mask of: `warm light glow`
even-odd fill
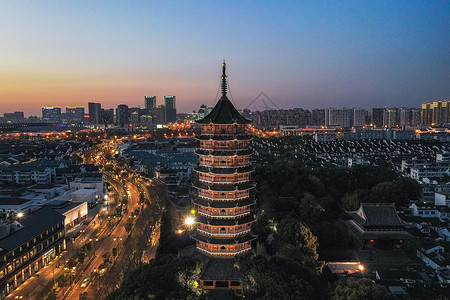
[[[192,209],[191,212],[191,214],[195,214],[196,213],[195,209]]]
[[[183,230],[182,229],[178,229],[177,232],[178,234],[182,234],[183,232]]]
[[[17,215],[18,218],[24,217],[22,216],[24,215],[23,212],[19,212]]]
[[[360,271],[364,271],[364,266],[360,264],[359,266],[358,264],[358,268]]]
[[[185,224],[189,226],[190,226],[194,224],[195,223],[195,219],[192,217],[188,217],[187,219],[186,217]]]

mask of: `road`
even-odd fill
[[[95,162],[94,155],[104,168],[103,172],[105,180],[112,188],[111,205],[98,213],[78,237],[69,245],[67,250],[62,253],[47,266],[43,268],[35,275],[10,294],[6,299],[17,299],[22,296],[22,299],[43,299],[59,276],[70,273],[68,286],[57,290],[57,299],[78,300],[81,293],[88,292],[88,299],[93,299],[93,286],[81,287],[82,281],[86,278],[90,278],[92,273],[104,262],[103,255],[110,252],[110,260],[112,260],[112,249],[117,247],[119,257],[121,253],[121,248],[128,235],[124,225],[138,206],[141,193],[146,199],[150,199],[147,188],[150,184],[147,179],[138,176],[123,163],[114,163],[111,155],[104,155],[110,153],[111,149],[104,145],[96,149],[91,149],[85,157],[85,163]],[[65,270],[65,265],[73,256],[81,246],[88,242],[92,242],[92,249],[88,252],[85,262],[72,271]],[[109,207],[112,211],[124,199],[128,199],[127,209],[121,218],[112,220],[109,225],[104,224]],[[142,261],[147,262],[154,257],[159,239],[159,226],[156,226],[151,238],[151,244],[148,250],[142,256]],[[109,158],[106,160],[99,160],[98,157]]]
[[[90,278],[92,273],[103,263],[103,255],[106,253],[111,253],[113,248],[118,248],[118,255],[120,255],[121,247],[128,234],[125,229],[125,225],[127,221],[131,216],[133,211],[139,206],[139,192],[136,186],[127,181],[126,185],[129,195],[127,209],[122,218],[112,231],[105,231],[93,245],[93,257],[87,268],[83,270],[81,274],[77,275],[75,282],[72,285],[72,290],[63,298],[70,300],[78,300],[81,293],[88,292],[88,296],[93,294],[92,286],[88,285],[87,287],[80,287],[85,278]]]

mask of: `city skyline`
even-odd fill
[[[203,104],[211,106],[215,103],[220,79],[217,75],[217,64],[225,57],[228,61],[232,100],[238,109],[244,109],[263,91],[281,108],[301,108],[351,107],[364,108],[390,106],[420,107],[421,103],[447,99],[450,92],[450,55],[447,51],[450,41],[447,30],[450,26],[450,4],[446,2],[421,3],[409,1],[365,3],[360,2],[308,3],[268,2],[257,6],[250,3],[186,2],[175,5],[161,2],[124,4],[120,2],[96,3],[81,2],[59,5],[49,2],[25,2],[0,3],[0,35],[4,41],[1,52],[0,89],[1,113],[17,111],[24,111],[26,115],[40,115],[41,106],[87,106],[87,102],[101,102],[102,106],[115,108],[120,104],[144,107],[144,95],[156,95],[158,104],[162,104],[164,95],[177,95],[177,111],[189,112]]]

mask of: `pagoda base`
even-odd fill
[[[206,263],[200,276],[200,282],[199,287],[203,289],[241,289],[240,276],[238,268],[234,266],[235,260],[230,258],[209,258],[208,262]]]

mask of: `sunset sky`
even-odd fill
[[[222,59],[226,59],[231,91],[237,108],[245,108],[262,90],[281,108],[303,107],[308,109],[331,107],[418,106],[425,101],[450,99],[450,1],[177,1],[16,1],[0,0],[0,114],[20,110],[40,116],[42,105],[86,105],[91,101],[101,102],[104,108],[115,107],[121,103],[143,107],[144,95],[156,95],[160,105],[164,95],[176,95],[178,112],[188,112],[198,108],[200,104],[213,105],[216,98]]]

